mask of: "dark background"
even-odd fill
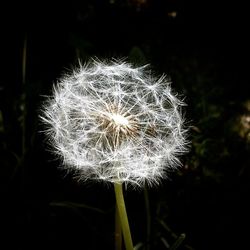
[[[38,115],[45,96],[51,94],[52,85],[63,74],[78,65],[79,58],[83,63],[92,57],[105,58],[123,58],[136,65],[149,63],[158,74],[165,73],[171,77],[173,89],[183,95],[188,106],[185,110],[191,143],[190,152],[182,157],[183,166],[181,170],[171,174],[168,180],[164,180],[160,186],[147,189],[147,191],[128,189],[125,196],[134,243],[144,249],[169,249],[183,232],[186,237],[178,249],[247,249],[249,229],[249,207],[248,202],[250,191],[249,150],[250,132],[249,61],[249,14],[246,7],[235,1],[218,4],[211,1],[149,0],[129,0],[91,1],[77,3],[62,3],[56,6],[42,4],[38,2],[18,5],[13,3],[1,7],[1,62],[0,93],[0,205],[1,249],[11,249],[15,243],[19,246],[15,249],[48,249],[54,246],[59,249],[113,249],[115,199],[112,187],[101,183],[78,183],[72,175],[58,168],[61,162],[48,152]]]

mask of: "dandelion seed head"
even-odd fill
[[[128,183],[141,186],[146,182],[150,184],[156,184],[172,170],[181,165],[178,156],[186,151],[186,131],[183,127],[184,120],[180,108],[185,104],[172,93],[169,81],[164,76],[157,78],[152,75],[147,66],[137,68],[128,63],[116,61],[102,62],[93,60],[90,64],[81,66],[70,75],[63,77],[54,88],[53,94],[44,106],[41,118],[47,126],[46,132],[55,152],[62,158],[64,168],[77,170],[80,180],[94,179],[111,182]]]

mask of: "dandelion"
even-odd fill
[[[128,183],[141,186],[146,181],[150,184],[155,184],[171,170],[175,169],[180,163],[177,157],[186,150],[185,130],[183,128],[183,118],[181,112],[182,102],[172,93],[169,81],[164,76],[157,79],[147,70],[147,66],[136,68],[125,62],[114,62],[109,63],[94,61],[89,64],[81,67],[68,76],[62,78],[54,89],[54,93],[45,106],[42,119],[48,126],[47,132],[51,145],[55,148],[55,152],[62,158],[65,168],[77,170],[79,177],[84,180],[91,179],[102,180],[115,183]]]
[[[145,182],[156,184],[172,170],[181,165],[177,157],[186,150],[186,140],[181,107],[185,104],[172,93],[170,83],[165,76],[158,78],[152,75],[147,66],[134,68],[131,64],[119,61],[103,62],[93,60],[90,64],[81,66],[70,75],[63,77],[54,88],[53,96],[45,104],[42,119],[47,125],[47,132],[49,140],[55,151],[62,159],[64,168],[75,170],[78,174],[79,178],[84,181],[90,179],[101,180],[121,185],[122,183],[143,186]]]

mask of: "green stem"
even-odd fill
[[[114,185],[116,198],[117,208],[118,208],[119,216],[121,224],[123,235],[126,250],[133,250],[133,246],[132,239],[129,226],[128,218],[127,216],[125,204],[123,194],[122,184],[120,183],[115,183]]]
[[[116,205],[115,218],[115,249],[118,250],[122,250],[122,232],[120,220],[118,208]]]
[[[175,250],[181,245],[184,240],[186,236],[184,233],[180,235],[174,243],[169,249],[170,250]]]

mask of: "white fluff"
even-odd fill
[[[81,180],[93,179],[104,180],[110,182],[128,183],[142,186],[146,181],[150,184],[156,184],[165,176],[168,170],[174,169],[181,164],[177,157],[186,150],[185,130],[183,128],[183,119],[180,108],[185,104],[172,94],[169,82],[164,77],[156,78],[147,70],[147,66],[136,68],[127,63],[114,61],[108,62],[93,61],[87,65],[82,66],[70,75],[62,78],[54,88],[54,93],[44,106],[42,119],[47,125],[47,131],[48,137],[57,154],[62,157],[64,168],[77,170],[78,175]]]

